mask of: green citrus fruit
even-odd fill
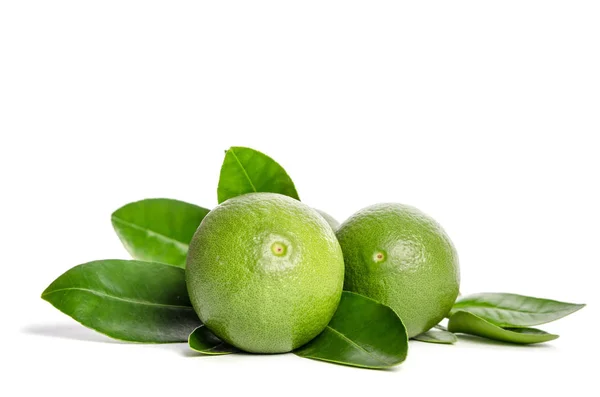
[[[352,216],[341,225],[336,234],[343,251],[346,269],[344,289],[362,294],[390,306],[402,318],[410,338],[428,330],[441,321],[450,310],[457,297],[459,289],[459,266],[457,253],[451,241],[439,224],[416,208],[400,204],[384,203],[364,208]]]
[[[324,211],[317,209],[316,210],[327,222],[334,231],[340,226],[340,223],[334,218],[330,215]]]
[[[186,279],[191,301],[200,318],[209,329],[226,342],[248,352],[265,353],[288,352],[310,341],[324,329],[335,312],[341,296],[344,274],[344,266],[342,252],[334,233],[325,220],[314,210],[299,201],[282,195],[270,193],[252,193],[229,199],[213,210],[203,219],[190,244],[186,267]]]

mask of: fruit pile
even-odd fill
[[[113,227],[134,260],[101,260],[78,265],[57,278],[43,293],[41,297],[83,325],[119,340],[150,343],[188,342],[190,348],[202,354],[215,355],[244,351],[254,353],[294,352],[298,356],[365,368],[387,368],[405,361],[409,340],[453,344],[459,332],[510,343],[529,344],[547,342],[558,337],[530,326],[551,322],[579,310],[583,305],[505,293],[483,293],[459,297],[459,259],[450,238],[436,221],[414,207],[395,203],[377,204],[360,210],[340,225],[329,215],[301,202],[291,178],[279,164],[264,154],[249,148],[233,147],[226,152],[218,187],[218,206],[212,210],[172,199],[147,199],[125,205],[112,214]]]

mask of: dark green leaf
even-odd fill
[[[386,368],[399,364],[405,360],[408,348],[408,341],[405,327],[400,319],[393,310],[386,306],[373,300],[351,292],[343,292],[339,306],[330,323],[320,335],[294,352],[298,356],[352,366],[368,368]]]
[[[42,298],[83,325],[113,338],[127,341],[153,343],[186,342],[191,331],[201,324],[190,303],[186,287],[184,270],[171,265],[147,262],[119,260],[102,260],[79,265],[67,271],[53,282],[42,294]]]
[[[502,328],[491,323],[480,317],[468,312],[462,311],[456,311],[450,318],[448,324],[449,331],[456,333],[461,333],[474,335],[490,339],[518,344],[530,344],[546,342],[552,340],[557,339],[559,335],[550,334],[540,330],[532,328]]]
[[[513,294],[505,293],[480,293],[459,298],[453,307],[449,315],[450,316],[459,311],[466,311],[476,315],[492,323],[501,327],[525,327],[547,323],[564,317],[584,307],[586,305],[568,303]]]
[[[457,337],[452,333],[447,331],[441,330],[434,330],[432,329],[416,336],[413,339],[424,342],[432,343],[445,344],[453,344],[457,342]]]
[[[127,204],[116,211],[112,214],[112,223],[115,230],[125,247],[134,259],[171,264],[185,268],[185,261],[189,243],[200,223],[209,210],[189,203],[170,199],[147,199]]]
[[[269,192],[283,194],[299,200],[294,184],[284,169],[276,162],[271,158],[262,153],[252,149],[243,147],[232,147],[226,151],[225,158],[221,169],[218,187],[218,202],[221,203],[227,199],[248,193],[257,192]]]
[[[202,325],[194,330],[189,336],[188,343],[191,349],[200,353],[208,355],[223,355],[238,352],[239,350],[232,346],[222,341],[209,330],[206,326]]]

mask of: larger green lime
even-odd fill
[[[459,288],[459,266],[457,254],[451,241],[439,224],[416,208],[404,205],[387,203],[374,205],[360,210],[341,225],[336,234],[343,250],[346,268],[344,289],[365,295],[392,307],[401,318],[406,326],[409,337],[415,336],[429,329],[443,319],[451,308],[458,294]]]
[[[204,218],[190,244],[186,267],[186,278],[191,301],[201,320],[221,339],[245,351],[261,353],[288,352],[310,341],[324,329],[335,312],[341,296],[344,274],[344,266],[342,252],[334,233],[326,221],[316,211],[296,200],[282,195],[270,193],[252,193],[229,199],[213,210]]]

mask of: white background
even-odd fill
[[[24,1],[3,1],[0,6],[0,116],[2,300],[2,396],[25,395],[34,392],[50,395],[292,395],[538,395],[544,394],[595,395],[598,315],[600,122],[600,6],[597,1],[464,1],[452,2],[314,1],[288,2]],[[302,359],[292,355],[195,357],[182,345],[151,346],[116,343],[75,323],[38,297],[55,277],[76,264],[103,258],[128,258],[110,225],[110,212],[128,202],[151,197],[173,197],[209,207],[216,205],[216,187],[223,151],[232,145],[250,146],[271,155],[287,169],[305,202],[343,219],[362,207],[387,200],[415,205],[440,221],[460,252],[463,293],[490,291],[512,292],[588,304],[580,313],[541,328],[561,334],[561,338],[544,346],[519,347],[463,338],[454,347],[411,342],[408,360],[392,371],[361,370]]]

